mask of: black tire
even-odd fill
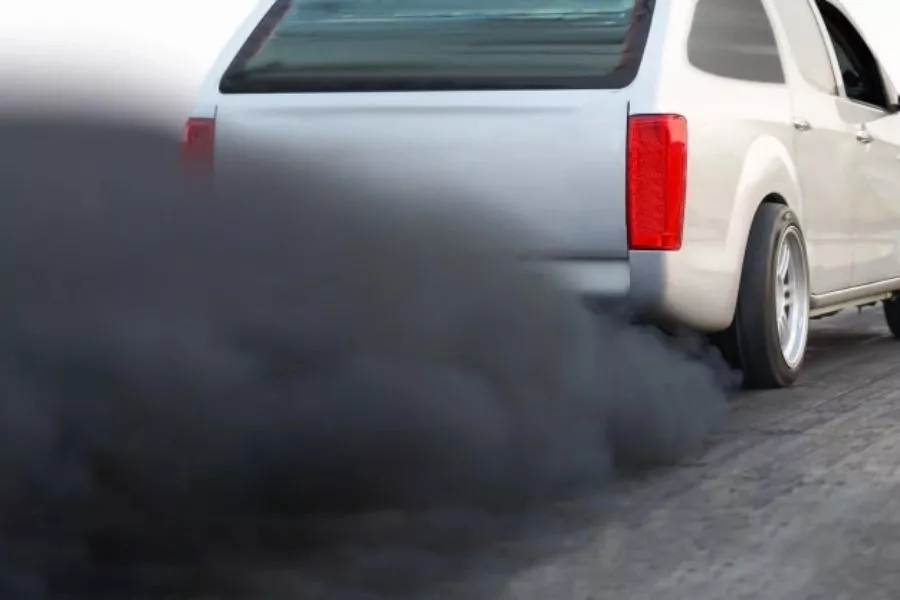
[[[900,295],[896,295],[882,303],[886,320],[889,329],[893,336],[900,339]]]
[[[733,344],[734,360],[738,360],[743,373],[743,386],[749,389],[771,389],[788,387],[794,383],[802,367],[806,346],[806,336],[801,337],[799,361],[791,366],[785,358],[779,339],[775,302],[776,290],[775,283],[777,252],[785,236],[796,234],[800,248],[804,295],[807,309],[798,317],[808,329],[808,264],[805,245],[796,215],[785,205],[763,202],[754,218],[746,249],[735,316],[731,331],[725,337]]]

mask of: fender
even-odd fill
[[[730,326],[735,312],[744,256],[751,225],[758,208],[765,201],[776,201],[786,204],[796,211],[802,224],[802,198],[797,172],[785,142],[772,135],[762,135],[750,143],[738,175],[729,186],[732,192],[726,195],[718,219],[728,219],[726,235],[704,237],[695,232],[703,228],[696,210],[686,220],[685,227],[694,229],[694,234],[686,239],[684,247],[679,252],[631,252],[629,258],[631,269],[631,299],[642,310],[663,321],[673,321],[707,332],[721,331]]]
[[[756,140],[748,150],[737,186],[724,252],[727,269],[734,274],[723,297],[722,315],[728,314],[728,323],[718,322],[724,328],[730,325],[736,306],[742,268],[748,239],[753,220],[760,205],[767,201],[783,203],[793,210],[803,225],[803,199],[798,174],[789,150],[782,141],[771,135],[765,135]]]

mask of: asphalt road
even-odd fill
[[[698,461],[622,483],[605,501],[599,518],[588,517],[589,508],[584,506],[582,529],[568,534],[551,557],[537,559],[489,594],[507,600],[594,600],[598,599],[733,600],[892,599],[900,597],[900,368],[900,344],[889,337],[879,308],[858,313],[852,310],[814,324],[809,362],[802,380],[792,390],[736,394],[728,424]]]

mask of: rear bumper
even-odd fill
[[[559,260],[542,263],[543,267],[563,285],[592,302],[625,305],[630,312],[644,319],[665,324],[678,325],[705,332],[721,331],[729,326],[733,318],[736,289],[731,277],[718,278],[708,273],[685,268],[682,260],[678,260],[677,253],[653,252],[632,252],[628,258],[601,260]]]

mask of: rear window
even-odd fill
[[[348,91],[476,90],[625,88],[635,78],[646,40],[655,0],[277,0],[240,50],[220,82],[221,93],[282,93]]]

